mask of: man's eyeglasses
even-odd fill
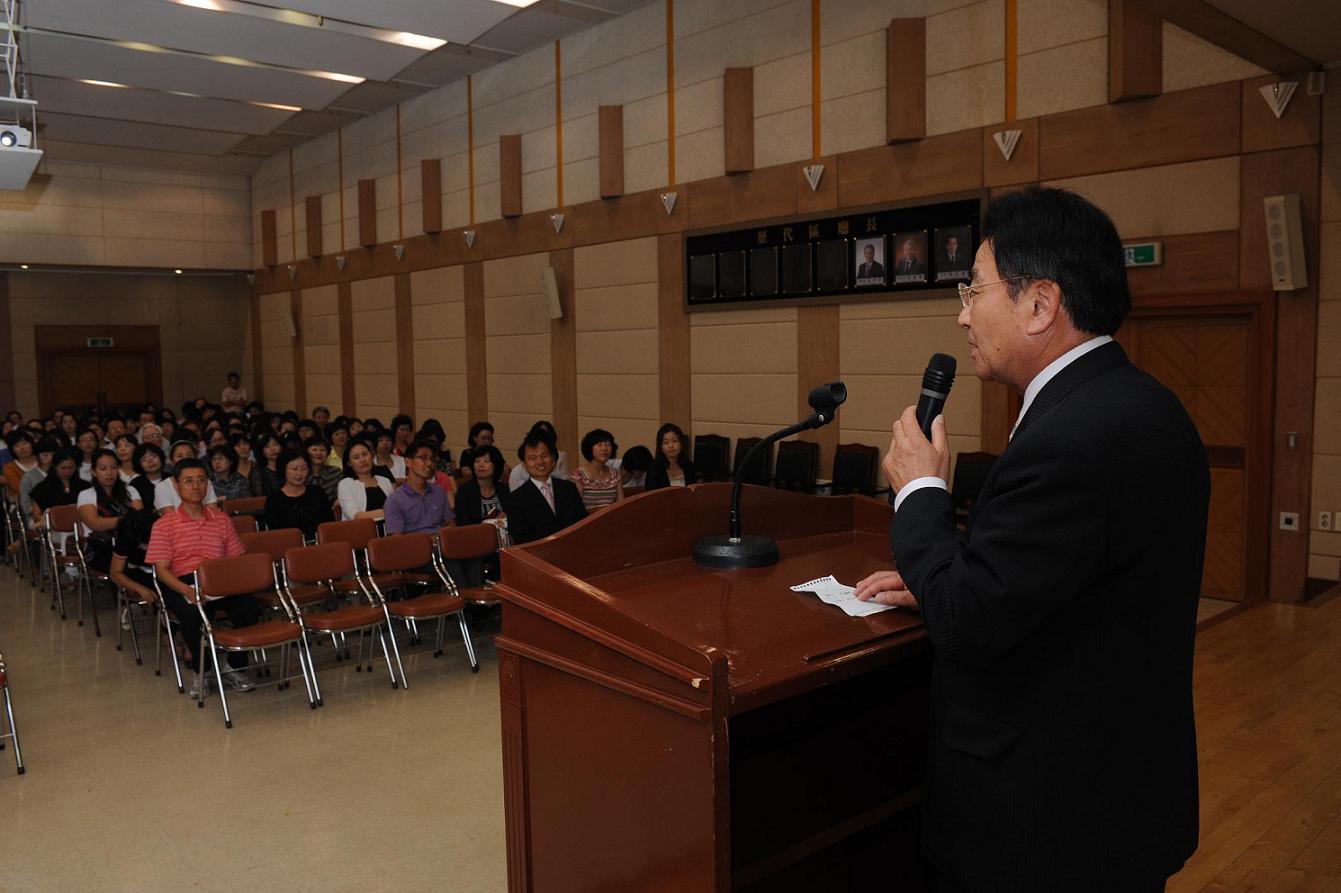
[[[970,285],[963,283],[958,283],[957,287],[962,306],[966,309],[970,308],[974,299],[981,290],[990,285],[1013,281],[1021,279],[1028,278],[1024,276],[1016,276],[990,282]]]

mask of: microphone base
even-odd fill
[[[715,535],[702,538],[695,543],[693,551],[694,561],[700,566],[724,569],[764,567],[775,565],[780,557],[777,543],[769,537],[758,535],[744,535],[735,543],[726,535]]]

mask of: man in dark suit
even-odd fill
[[[858,266],[857,279],[883,278],[885,274],[883,265],[874,259],[875,249],[873,244],[869,243],[863,247],[864,262]]]
[[[895,275],[921,275],[925,269],[923,262],[918,258],[916,241],[907,238],[902,244],[899,257],[896,263]]]
[[[540,433],[533,430],[526,437],[518,451],[519,458],[525,466],[529,479],[504,498],[504,507],[507,513],[509,534],[514,543],[520,544],[550,536],[586,517],[586,511],[580,494],[575,485],[569,481],[552,477],[555,465],[556,446]]]
[[[1198,831],[1197,759],[1192,696],[1193,647],[1209,498],[1209,474],[1201,439],[1174,394],[1131,364],[1112,337],[1130,306],[1120,239],[1105,213],[1071,192],[1033,187],[992,202],[969,286],[961,287],[962,315],[977,375],[1023,391],[1023,410],[1007,446],[985,481],[966,535],[958,532],[946,485],[951,464],[944,421],[935,420],[931,442],[921,433],[911,406],[896,424],[884,468],[898,495],[890,536],[897,570],[879,572],[858,583],[858,598],[920,609],[933,650],[932,726],[924,800],[923,846],[945,889],[969,891],[1106,891],[1130,893],[1160,890],[1196,848]]]
[[[966,252],[960,250],[958,237],[949,235],[944,244],[944,255],[941,260],[941,268],[946,271],[957,271],[969,269],[969,262]]]

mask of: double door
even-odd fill
[[[95,408],[105,413],[134,411],[146,403],[162,404],[161,361],[157,327],[143,326],[88,327],[84,326],[40,326],[36,333],[40,409],[45,416],[58,408],[79,414]],[[113,344],[103,347],[88,347],[89,338],[110,338]]]

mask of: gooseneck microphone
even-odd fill
[[[809,405],[814,411],[810,416],[763,439],[752,448],[738,464],[734,475],[730,509],[729,534],[703,537],[694,544],[693,559],[701,566],[716,568],[766,567],[778,563],[779,553],[776,542],[769,537],[760,535],[742,535],[741,530],[740,505],[743,476],[755,456],[774,442],[802,431],[819,428],[833,421],[838,407],[847,399],[847,389],[841,381],[813,387],[808,396]]]
[[[954,382],[957,365],[957,361],[954,357],[941,353],[935,353],[931,357],[924,373],[920,395],[916,409],[916,417],[922,431],[929,441],[932,437],[932,424],[937,415],[941,414]]]

